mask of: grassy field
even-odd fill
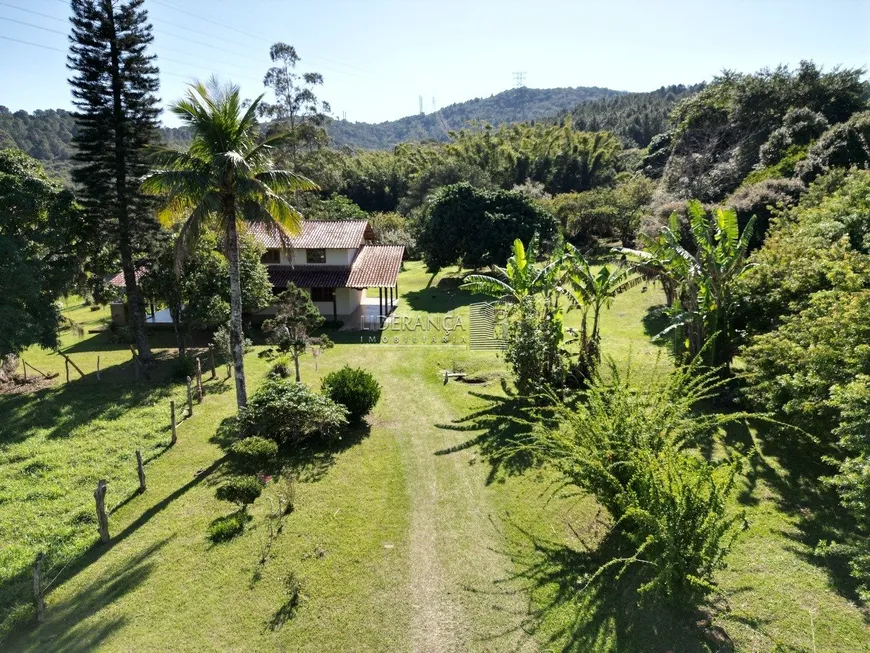
[[[252,508],[247,532],[230,542],[214,545],[207,538],[208,524],[231,510],[213,495],[223,470],[219,431],[236,406],[231,382],[206,376],[206,398],[178,428],[179,443],[169,448],[169,400],[184,404],[184,385],[169,379],[172,353],[169,333],[154,336],[161,360],[153,379],[135,381],[128,348],[108,342],[108,335],[64,333],[64,349],[88,376],[64,384],[62,358],[36,349],[24,357],[42,371],[62,373],[51,387],[29,395],[0,396],[0,619],[14,631],[0,630],[0,651],[58,650],[457,651],[686,651],[727,650],[706,639],[693,615],[673,614],[658,606],[634,607],[631,577],[580,593],[579,586],[606,525],[593,500],[559,491],[550,472],[496,457],[504,432],[497,427],[464,429],[458,420],[502,398],[503,362],[496,353],[468,351],[459,330],[451,343],[360,343],[358,334],[335,334],[338,344],[318,359],[304,357],[302,380],[319,388],[319,377],[347,363],[372,370],[384,388],[367,433],[331,450],[300,454],[292,463],[298,480],[296,504],[264,565],[258,563],[266,537],[271,486]],[[740,497],[752,524],[718,577],[728,600],[719,602],[713,619],[742,651],[869,651],[867,616],[831,572],[813,558],[802,507],[788,493],[787,473],[772,453],[759,451]],[[604,351],[624,364],[630,359],[641,384],[645,375],[666,372],[670,364],[661,346],[650,342],[659,290],[638,288],[618,298],[603,318]],[[467,315],[470,297],[458,290],[451,271],[433,278],[414,262],[400,276],[400,316]],[[31,568],[37,551],[46,551],[48,589],[46,622],[38,627],[30,614]],[[92,492],[100,477],[109,482],[111,544],[97,543]],[[291,573],[302,579],[304,597],[295,617],[286,613],[283,580]],[[268,366],[258,345],[245,357],[251,388],[262,382]],[[442,383],[444,369],[463,369],[488,380],[485,384]],[[74,321],[94,327],[106,314],[71,305],[66,312]],[[146,457],[147,492],[136,495],[135,449]],[[102,382],[95,379],[97,354],[104,370]]]

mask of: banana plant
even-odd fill
[[[560,266],[562,270],[560,291],[569,301],[572,309],[581,311],[581,329],[579,335],[579,340],[581,355],[590,371],[600,362],[600,317],[602,309],[610,307],[615,297],[642,282],[644,278],[637,274],[631,266],[618,263],[614,266],[604,265],[596,270],[576,247],[569,244],[560,260]]]
[[[681,329],[686,336],[676,354],[690,358],[703,354],[708,364],[715,367],[722,366],[727,371],[734,356],[736,337],[734,325],[735,302],[733,294],[734,283],[751,267],[746,258],[755,223],[754,215],[740,234],[736,212],[730,209],[717,208],[710,217],[699,201],[693,200],[689,205],[689,223],[694,252],[688,250],[680,244],[676,214],[671,215],[669,227],[665,228],[656,239],[646,239],[644,251],[618,250],[635,258],[637,270],[661,281],[668,297],[670,324],[656,338]]]

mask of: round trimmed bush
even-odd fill
[[[228,501],[237,504],[243,509],[256,500],[260,495],[264,486],[264,482],[256,476],[252,475],[246,475],[242,476],[236,476],[228,478],[226,482],[217,488],[216,495],[217,499]]]
[[[235,462],[244,470],[254,473],[263,471],[273,465],[278,454],[278,446],[276,442],[257,436],[253,436],[239,440],[231,445],[230,452]]]
[[[324,395],[347,408],[351,421],[358,422],[368,415],[378,402],[381,392],[381,386],[371,373],[361,368],[352,368],[347,365],[341,369],[327,375],[322,382],[322,391]]]

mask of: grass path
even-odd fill
[[[483,404],[469,390],[499,393],[496,378],[485,388],[444,381],[440,371],[458,365],[479,374],[505,375],[504,362],[493,355],[455,347],[388,346],[341,343],[320,358],[318,371],[311,356],[303,359],[302,379],[317,389],[321,376],[346,364],[372,370],[384,388],[367,437],[305,464],[299,471],[295,512],[289,516],[266,565],[257,564],[267,532],[270,488],[251,509],[252,519],[244,536],[213,546],[205,536],[212,520],[232,510],[213,496],[222,471],[214,466],[224,454],[213,438],[222,420],[235,412],[232,384],[208,380],[206,400],[180,428],[178,445],[167,449],[168,400],[183,405],[183,385],[132,383],[128,351],[99,337],[64,334],[65,349],[90,375],[101,353],[105,382],[89,378],[56,385],[32,396],[0,397],[0,619],[13,591],[29,592],[29,569],[36,551],[47,550],[69,565],[49,593],[46,624],[24,623],[0,645],[4,651],[436,651],[704,652],[711,649],[687,624],[658,609],[637,611],[631,591],[610,584],[583,596],[577,589],[587,544],[594,544],[604,527],[591,498],[553,496],[553,475],[543,470],[505,469],[494,475],[484,449],[456,447],[477,434],[439,426],[468,415]],[[719,577],[732,609],[716,618],[734,640],[736,651],[870,652],[870,627],[864,612],[837,589],[801,531],[801,513],[783,499],[787,481],[771,457],[769,466],[759,468],[745,494],[752,528],[739,542]],[[603,318],[605,350],[621,362],[632,358],[639,374],[665,372],[668,359],[656,362],[662,349],[648,340],[648,310],[659,298],[639,288],[619,297]],[[466,310],[468,299],[442,278],[431,279],[416,262],[402,274],[402,312],[414,315]],[[109,478],[112,546],[95,545],[92,491],[97,478]],[[304,599],[295,617],[282,616],[283,580],[291,573],[303,579]],[[148,491],[137,496],[132,450],[146,452]],[[254,350],[245,358],[252,392],[263,379],[267,365]],[[64,370],[60,357],[32,349],[27,360],[51,373]],[[83,307],[72,310],[79,322],[102,317]],[[157,352],[172,343],[154,338]]]

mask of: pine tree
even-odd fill
[[[138,188],[141,178],[146,172],[145,149],[158,136],[158,70],[147,48],[153,39],[142,0],[72,0],[72,29],[68,67],[74,72],[70,82],[75,105],[79,111],[75,115],[77,126],[74,142],[78,150],[74,156],[77,166],[73,172],[73,180],[79,185],[82,202],[88,210],[103,243],[109,242],[116,251],[123,271],[130,310],[130,322],[141,360],[150,363],[151,354],[145,327],[145,306],[135,273],[158,230],[151,201],[140,193]]]

